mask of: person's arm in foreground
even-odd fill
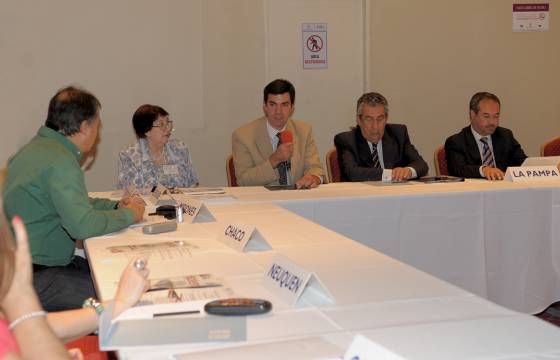
[[[16,319],[23,319],[21,316],[37,314],[43,311],[32,284],[32,268],[26,232],[21,218],[15,217],[12,222],[16,235],[15,265],[13,281],[6,295],[1,302],[2,313],[12,325]],[[70,355],[48,325],[46,317],[41,315],[30,317],[18,323],[12,330],[20,349],[22,358],[35,359],[69,359]],[[17,354],[9,354],[5,359],[18,359]]]
[[[70,341],[93,332],[98,328],[99,321],[99,317],[95,310],[90,308],[49,313],[48,320],[49,324],[53,329],[57,336],[65,342]],[[113,302],[115,303],[112,316],[113,318],[118,316],[125,310],[135,305],[149,285],[147,278],[150,271],[145,268],[141,270],[135,268],[133,263],[137,260],[133,258],[123,271],[119,282],[119,286]],[[110,301],[102,302],[104,308],[108,307]]]

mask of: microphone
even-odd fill
[[[280,139],[281,143],[289,143],[293,142],[293,135],[291,131],[290,130],[286,130],[281,132],[280,133]]]
[[[291,131],[289,130],[285,130],[279,133],[280,137],[280,143],[289,143],[293,142],[293,135]],[[286,166],[287,170],[290,170],[291,168],[291,162],[292,161],[288,160],[282,163]]]

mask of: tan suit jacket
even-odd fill
[[[269,158],[274,151],[267,131],[267,117],[262,117],[235,130],[232,136],[232,151],[237,181],[240,186],[253,186],[273,184],[278,184],[279,178],[278,171],[270,165]],[[291,176],[294,183],[305,175],[313,175],[323,178],[324,172],[318,155],[317,148],[312,133],[312,126],[302,121],[289,119],[285,128],[293,133],[293,142],[294,150],[291,160]]]

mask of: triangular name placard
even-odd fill
[[[306,303],[315,305],[326,304],[335,304],[335,299],[325,286],[314,273],[298,265],[283,255],[276,255],[271,264],[265,272],[263,280],[265,287],[287,303],[294,307]]]
[[[553,166],[528,166],[526,167],[508,167],[504,178],[506,181],[517,182],[530,182],[543,181],[560,180],[560,172],[557,167]]]
[[[223,224],[220,228],[221,230],[217,237],[219,241],[240,252],[251,251],[262,251],[271,250],[272,248],[261,233],[254,226],[250,226],[240,223],[228,223]]]
[[[173,194],[172,197],[178,205],[182,205],[184,212],[184,219],[189,223],[197,223],[210,222],[217,221],[213,215],[206,205],[201,201],[192,197],[187,196],[183,194]]]

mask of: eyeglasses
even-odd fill
[[[162,123],[158,125],[152,125],[153,128],[172,129],[174,128],[174,126],[173,121],[169,120],[168,122]]]

